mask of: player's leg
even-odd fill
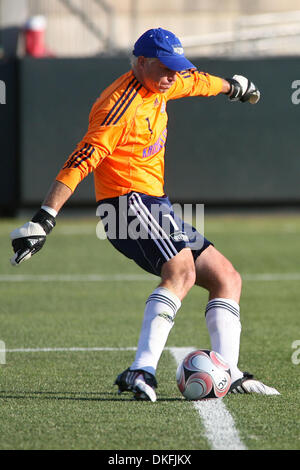
[[[142,369],[155,375],[158,363],[170,332],[174,324],[176,314],[181,305],[181,301],[195,282],[195,275],[194,262],[190,249],[184,249],[174,257],[163,265],[161,274],[162,280],[158,287],[151,293],[146,302],[146,306],[136,354],[131,369]]]
[[[176,256],[167,262],[163,264],[161,271],[161,282],[159,286],[168,289],[175,294],[182,301],[187,294],[190,289],[195,285],[196,277],[195,265],[193,256],[190,248],[183,248]]]
[[[176,242],[166,232],[166,226],[162,224],[163,216],[169,216],[163,220],[172,220],[170,207],[164,203],[156,213],[157,217],[154,221],[149,211],[148,198],[141,198],[136,194],[133,201],[137,216],[142,222],[146,221],[158,237],[136,240],[136,252],[133,258],[139,265],[145,268],[145,259],[153,266],[152,272],[161,275],[161,281],[158,286],[149,296],[147,300],[135,358],[129,369],[120,374],[116,381],[120,391],[131,390],[136,391],[135,383],[138,378],[140,385],[143,379],[147,385],[153,385],[157,366],[170,332],[174,324],[176,314],[181,305],[182,300],[189,290],[195,283],[195,265],[191,250],[182,241]],[[135,398],[150,399],[154,401],[154,395],[148,387],[143,387],[135,394]]]
[[[242,284],[241,277],[231,264],[216,248],[211,245],[197,258],[195,263],[196,271],[196,284],[208,290],[209,294],[209,300],[206,309],[206,320],[207,326],[210,336],[212,349],[220,353],[229,363],[233,380],[241,378],[243,374],[238,367],[241,328],[239,304]]]
[[[169,261],[165,262],[162,268],[162,280],[158,287],[151,293],[146,302],[145,310],[136,353],[134,360],[130,367],[117,377],[116,383],[119,387],[120,392],[128,390],[132,390],[136,399],[150,399],[152,402],[156,400],[154,389],[157,385],[155,378],[157,366],[171,330],[174,324],[176,314],[181,305],[181,301],[195,282],[195,275],[194,260],[190,249],[184,249]]]
[[[209,300],[206,309],[206,321],[211,340],[211,348],[221,354],[230,365],[232,382],[230,391],[234,393],[255,393],[269,395],[279,395],[278,391],[253,378],[253,375],[246,372],[242,372],[238,367],[241,328],[239,303],[242,284],[241,277],[228,260],[217,250],[213,246],[209,246],[195,261],[196,273],[196,284],[208,290],[209,294]]]
[[[209,245],[206,249],[200,256],[198,256],[195,262],[196,276],[196,285],[203,287],[209,291],[209,300],[218,297],[222,297],[231,299],[238,303],[240,302],[240,299],[242,287],[242,280],[240,275],[229,260],[212,245]]]

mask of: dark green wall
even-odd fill
[[[19,203],[19,192],[18,188],[19,184],[18,173],[18,118],[17,75],[17,61],[13,59],[0,60],[0,79],[5,85],[5,104],[0,104],[0,134],[1,148],[0,152],[1,166],[0,203],[0,215],[4,216],[13,214]]]
[[[300,105],[292,104],[292,82],[300,78],[299,59],[263,59],[250,61],[232,60],[193,60],[201,70],[227,78],[237,73],[251,78],[260,88],[262,95],[261,101],[255,106],[245,103],[232,103],[224,96],[209,98],[188,98],[169,102],[169,133],[166,152],[166,190],[174,201],[197,201],[209,204],[276,204],[300,202],[299,177],[300,172],[299,141]],[[129,69],[128,60],[124,58],[116,59],[93,58],[89,59],[25,59],[20,62],[20,130],[21,196],[23,205],[39,204],[59,170],[87,129],[90,108],[100,92],[121,74]],[[78,188],[68,204],[94,204],[93,177],[89,176]]]
[[[21,170],[22,178],[21,187],[22,201],[24,205],[38,203],[44,196],[48,188],[69,155],[87,131],[89,113],[92,106],[101,91],[128,68],[128,60],[96,59],[43,59],[39,60],[31,59],[24,59],[21,63],[20,71],[21,101],[21,162]],[[78,187],[68,204],[94,204],[93,176],[89,175]]]
[[[170,103],[169,143],[167,149],[167,168],[169,193],[177,198],[198,199],[208,202],[259,203],[300,201],[299,175],[300,171],[299,145],[300,141],[300,105],[293,104],[291,98],[293,81],[300,77],[298,59],[263,59],[252,61],[212,61],[195,61],[199,67],[222,77],[229,77],[236,73],[249,77],[257,84],[262,94],[261,101],[256,105],[229,102],[225,96],[210,98],[190,98]],[[172,156],[176,156],[174,163]]]

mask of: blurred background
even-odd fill
[[[87,129],[89,109],[103,89],[129,69],[129,57],[136,39],[148,28],[161,27],[171,30],[181,38],[186,54],[200,70],[226,78],[238,73],[249,77],[261,89],[262,99],[256,106],[229,102],[225,96],[210,98],[190,98],[169,103],[169,134],[166,152],[166,191],[174,202],[202,202],[209,208],[298,208],[300,200],[299,180],[300,160],[298,154],[299,143],[300,89],[300,0],[229,0],[101,0],[0,0],[0,122],[2,183],[0,189],[0,216],[16,216],[23,210],[39,206],[52,181]],[[66,207],[95,209],[92,175],[78,187]]]

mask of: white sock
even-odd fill
[[[211,348],[222,356],[229,364],[231,372],[231,378],[232,382],[243,376],[243,373],[239,370],[238,365],[240,342],[241,327],[240,318],[240,309],[238,304],[234,301],[230,299],[216,298],[208,302],[206,309],[206,322],[211,341]]]
[[[149,297],[146,303],[143,322],[136,354],[135,359],[129,369],[142,369],[154,375],[156,371],[157,365],[167,340],[169,334],[173,325],[176,314],[181,305],[180,299],[168,289],[163,287],[157,287]]]

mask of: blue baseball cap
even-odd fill
[[[159,28],[151,29],[145,32],[136,42],[134,46],[133,55],[137,56],[143,56],[149,58],[157,58],[167,67],[175,71],[180,71],[193,68],[197,68],[184,56],[184,51],[180,41],[172,32]]]

